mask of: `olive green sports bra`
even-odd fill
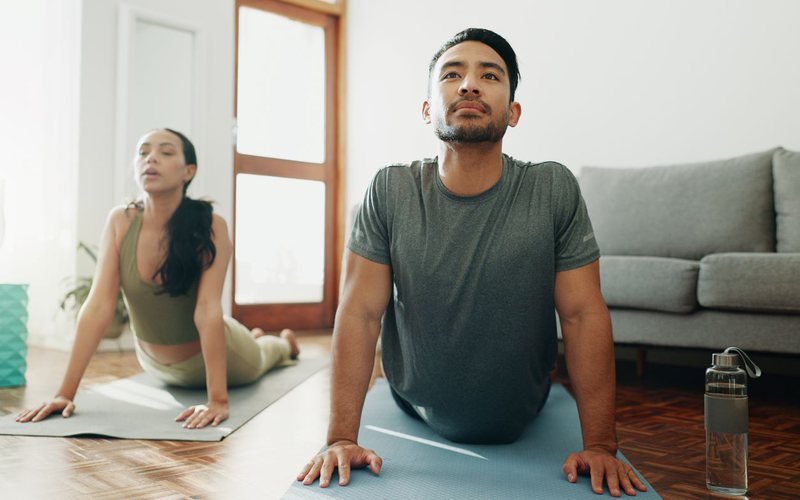
[[[142,221],[142,211],[138,211],[122,243],[120,254],[120,282],[130,319],[131,328],[136,337],[148,343],[163,345],[177,345],[199,340],[199,333],[194,323],[194,312],[197,299],[198,287],[196,282],[185,295],[171,297],[166,293],[156,294],[159,290],[159,286],[143,281],[140,277],[136,262],[136,249]]]

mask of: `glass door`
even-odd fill
[[[336,300],[335,258],[336,160],[336,63],[337,17],[272,0],[238,0],[237,21],[236,119],[233,311],[234,316],[249,327],[310,329],[332,327]]]

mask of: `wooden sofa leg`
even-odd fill
[[[644,375],[646,359],[646,349],[643,347],[636,347],[636,374],[637,378],[641,379]]]

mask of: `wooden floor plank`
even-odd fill
[[[84,438],[80,439],[0,436],[0,492],[11,492],[10,498],[228,498],[280,498],[299,469],[324,442],[328,416],[329,370],[325,370],[313,376],[221,442],[183,442]],[[634,363],[618,363],[617,428],[621,450],[664,498],[710,498],[705,486],[702,368],[648,366],[644,378],[636,378]],[[755,383],[751,386],[749,466],[750,498],[800,498],[800,399],[788,389],[800,386],[800,381],[792,377],[772,378],[769,384]],[[32,348],[29,355],[28,387],[0,390],[0,414],[13,413],[23,406],[36,404],[49,398],[58,387],[68,356],[64,352]],[[97,354],[88,368],[83,388],[141,372],[134,354],[127,352]],[[319,333],[300,337],[305,357],[326,357],[330,355],[329,335]],[[569,386],[567,375],[562,371],[555,378]]]

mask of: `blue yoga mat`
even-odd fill
[[[437,435],[421,421],[411,418],[395,405],[385,380],[379,379],[367,396],[359,436],[362,446],[374,449],[384,460],[380,476],[375,476],[366,469],[352,471],[350,485],[339,487],[336,476],[328,488],[319,488],[317,481],[311,487],[295,481],[282,498],[290,500],[303,500],[323,498],[368,499],[505,499],[596,499],[588,477],[580,476],[577,483],[568,483],[562,471],[562,465],[568,454],[583,448],[576,403],[561,385],[553,385],[547,404],[517,442],[507,445],[476,445],[453,443]],[[637,492],[637,499],[661,498],[641,476],[648,488],[648,492]],[[619,458],[629,463],[620,452]]]

